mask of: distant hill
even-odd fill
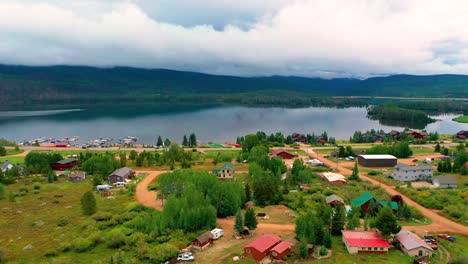
[[[468,97],[468,76],[462,75],[434,75],[428,76],[396,75],[385,77],[370,78],[365,80],[351,79],[333,79],[329,80],[316,78],[274,76],[270,77],[240,77],[213,75],[191,72],[186,72],[162,69],[142,69],[125,67],[103,68],[72,66],[59,66],[37,67],[0,65],[0,103],[8,105],[13,102],[33,102],[72,100],[78,98],[100,98],[134,96],[139,98],[146,96],[180,96],[208,94],[219,94],[224,96],[245,93],[267,92],[271,95],[278,91],[289,92],[309,96],[393,96],[416,97]]]

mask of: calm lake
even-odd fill
[[[80,136],[80,144],[96,138],[109,137],[115,141],[126,136],[134,136],[139,138],[139,143],[154,144],[158,135],[180,142],[184,134],[196,133],[198,139],[204,142],[216,142],[235,141],[237,136],[263,131],[267,133],[273,133],[279,131],[286,135],[296,132],[305,134],[313,132],[317,134],[327,131],[328,135],[340,139],[347,139],[357,130],[364,131],[371,129],[382,129],[387,132],[392,129],[402,130],[402,127],[381,125],[378,121],[367,119],[365,108],[347,108],[343,109],[311,107],[307,108],[251,108],[238,106],[184,107],[177,106],[127,107],[116,106],[112,108],[79,109],[46,111],[28,111],[0,112],[0,137],[20,142],[41,137],[53,137],[58,139],[75,136]],[[426,131],[453,134],[463,129],[468,129],[468,125],[450,121],[456,115],[444,115],[435,117],[442,120],[425,127]]]

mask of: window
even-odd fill
[[[249,254],[251,253],[251,250],[250,249],[246,249],[245,252]]]
[[[418,256],[423,256],[423,251],[421,250],[418,251]]]
[[[371,246],[370,248],[369,246],[368,250],[372,250]]]
[[[378,248],[374,248],[374,250],[378,250]]]
[[[277,256],[278,255],[277,252],[272,252],[273,257],[274,256]]]

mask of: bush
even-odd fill
[[[5,198],[5,192],[6,194],[5,189],[5,188],[3,184],[1,182],[0,185],[0,200]]]
[[[19,189],[19,193],[20,192],[28,193],[29,191],[27,187],[20,187]]]
[[[65,242],[66,243],[62,243],[58,246],[57,250],[62,251],[60,252],[65,252],[69,251],[72,247],[71,243]]]
[[[84,193],[81,199],[81,204],[83,213],[86,215],[93,215],[96,211],[96,200],[92,191],[87,191],[89,192]]]
[[[320,256],[326,256],[328,253],[328,249],[326,247],[322,246],[319,251]]]
[[[79,252],[79,253],[88,251],[93,245],[92,241],[89,240],[84,238],[76,238],[72,243],[72,247],[74,251]]]
[[[368,175],[373,176],[375,176],[381,174],[381,172],[373,170],[371,171],[370,172],[369,170]]]
[[[99,212],[99,213],[94,214],[92,218],[97,221],[99,222],[100,221],[106,221],[110,220],[113,216],[111,213],[105,212]]]
[[[118,248],[124,245],[126,240],[126,237],[123,231],[119,228],[115,228],[108,233],[106,237],[106,244],[108,248]]]
[[[46,251],[44,255],[46,257],[55,257],[59,255],[59,251],[56,249],[50,249]],[[0,263],[2,263],[1,260]]]
[[[33,189],[36,190],[40,190],[41,188],[41,186],[36,184],[36,185],[33,186]]]
[[[60,219],[58,222],[57,226],[58,226],[62,227],[67,225],[69,223],[68,220],[64,219]]]
[[[91,241],[92,244],[95,245],[103,243],[105,241],[103,235],[102,237],[102,233],[99,231],[97,232],[95,232],[88,236],[88,240]]]

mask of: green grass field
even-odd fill
[[[0,157],[0,163],[2,163],[7,160],[9,161],[13,164],[23,164],[24,162],[24,157],[8,156],[10,157]]]
[[[462,116],[452,119],[453,121],[461,123],[468,123],[468,115],[463,115],[465,116]]]

